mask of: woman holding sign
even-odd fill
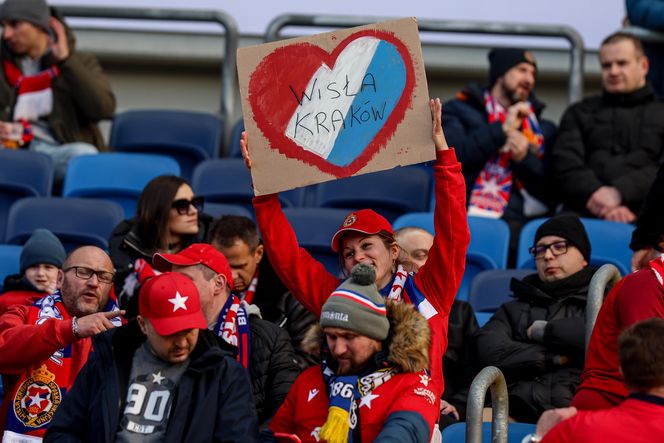
[[[418,272],[411,272],[406,263],[400,260],[400,249],[396,242],[392,227],[386,219],[368,208],[350,213],[331,240],[331,248],[338,254],[347,274],[357,263],[367,263],[376,270],[376,284],[381,294],[389,300],[409,302],[429,321],[432,333],[430,350],[431,378],[422,381],[423,387],[434,392],[438,402],[444,389],[442,362],[447,345],[448,319],[451,306],[463,276],[466,252],[470,239],[466,215],[464,179],[454,151],[448,147],[441,125],[441,103],[438,98],[429,102],[433,124],[432,138],[438,154],[434,166],[436,205],[434,212],[435,238],[426,263]],[[277,194],[255,197],[253,202],[257,220],[267,253],[276,272],[298,301],[318,316],[327,298],[341,281],[299,246],[294,232],[282,211]],[[246,133],[242,136],[241,144],[245,162],[250,169],[251,163],[248,155]]]

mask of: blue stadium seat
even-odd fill
[[[253,213],[243,206],[239,205],[228,204],[218,203],[208,203],[206,202],[204,206],[204,212],[210,215],[215,218],[218,218],[224,215],[231,215],[249,217],[247,218],[253,219]]]
[[[224,135],[223,121],[215,114],[201,112],[169,110],[131,110],[117,114],[113,120],[109,143],[113,150],[163,154],[168,155],[177,160],[181,167],[182,177],[191,178],[195,165],[208,158],[214,158],[218,156]]]
[[[466,257],[466,267],[460,287],[456,297],[460,300],[467,300],[473,278],[480,272],[492,269],[506,269],[510,233],[508,225],[503,220],[469,216],[468,221],[471,238]],[[427,230],[433,234],[433,212],[406,214],[396,219],[393,224],[394,230],[408,226],[416,226]]]
[[[420,168],[408,167],[402,167],[393,169],[366,174],[318,184],[314,205],[319,207],[340,208],[351,210],[370,208],[381,214],[391,222],[404,213],[426,211],[429,206],[431,187],[431,177],[426,171]]]
[[[17,201],[10,209],[7,222],[6,243],[22,245],[30,236],[35,228],[47,228],[58,237],[67,251],[82,245],[94,245],[104,249],[108,248],[108,239],[112,231],[124,218],[123,208],[114,202],[92,199],[44,197],[31,197]]]
[[[53,163],[49,155],[26,150],[16,150],[0,149],[0,239],[5,237],[6,222],[9,209],[14,202],[25,197],[45,197],[51,195],[54,173]]]
[[[239,119],[235,124],[232,129],[230,140],[230,145],[227,153],[227,157],[232,158],[242,158],[241,148],[240,143],[242,133],[245,129],[244,123],[243,119]]]
[[[623,276],[631,273],[631,262],[632,252],[629,247],[634,226],[629,224],[619,223],[598,219],[582,218],[581,220],[585,227],[591,243],[591,265],[598,266],[608,263],[615,265],[620,271]],[[521,268],[535,269],[535,263],[528,250],[532,247],[537,229],[547,218],[534,219],[525,225],[520,233],[516,267]]]
[[[69,162],[64,181],[63,192],[63,197],[76,197],[95,198],[113,201],[123,207],[126,219],[134,216],[138,199],[146,184],[155,177],[163,175],[180,175],[180,168],[178,163],[170,157],[159,155],[128,153],[104,153],[96,155],[89,155],[76,157]]]
[[[7,276],[17,274],[20,272],[20,265],[19,263],[22,246],[12,245],[0,244],[0,295],[4,290],[4,281]]]
[[[284,213],[292,226],[301,247],[305,248],[312,256],[321,262],[329,272],[338,276],[341,270],[338,255],[331,248],[331,240],[337,230],[348,214],[348,211],[342,209],[324,208],[285,208]]]
[[[451,425],[442,430],[442,441],[446,443],[466,443],[466,422],[459,422]],[[522,441],[527,435],[535,432],[536,425],[527,423],[508,423],[508,443],[521,443]],[[490,422],[484,422],[482,425],[482,442],[488,442],[492,441],[491,429],[492,423]]]
[[[532,274],[534,270],[526,269],[500,269],[482,271],[476,275],[471,284],[468,301],[476,312],[491,313],[495,312],[504,303],[513,300],[511,296],[510,282],[512,278],[521,279],[527,275]]]

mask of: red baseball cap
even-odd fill
[[[202,264],[208,267],[218,274],[224,275],[231,290],[233,289],[233,278],[230,266],[225,256],[219,251],[209,244],[201,243],[195,243],[176,254],[162,254],[158,253],[153,256],[153,267],[159,271],[164,272],[172,271],[172,265],[187,266]]]
[[[198,291],[192,280],[182,274],[171,272],[166,272],[150,279],[142,285],[139,295],[139,314],[149,320],[156,332],[161,336],[165,336],[189,329],[207,329],[207,323],[200,306],[200,301]]]
[[[338,252],[341,236],[348,231],[354,231],[369,235],[377,234],[382,231],[386,231],[392,235],[394,234],[391,224],[382,216],[370,209],[364,209],[353,212],[348,215],[332,238],[331,247],[334,252]]]

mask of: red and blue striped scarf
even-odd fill
[[[249,369],[250,359],[250,339],[249,316],[240,299],[234,295],[230,295],[222,310],[221,311],[214,329],[214,333],[220,337],[227,343],[237,348],[238,350],[237,360],[242,364],[245,369]]]
[[[511,166],[511,152],[500,150],[487,161],[475,182],[469,200],[468,215],[498,218],[502,216],[508,204],[514,181]],[[531,105],[531,111],[527,118],[523,118],[521,131],[527,138],[530,144],[536,146],[536,154],[541,158],[544,152],[543,136],[537,119]],[[489,92],[484,91],[484,100],[489,122],[491,124],[497,121],[504,123],[506,118],[506,109],[497,102]],[[521,184],[516,182],[517,189],[525,193]],[[532,197],[524,195],[524,199]]]

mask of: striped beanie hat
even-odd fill
[[[344,282],[332,293],[323,306],[320,319],[321,328],[332,327],[343,328],[374,339],[382,341],[388,336],[389,328],[389,323],[384,299],[378,291],[375,282],[376,275],[373,267],[360,263],[353,267],[350,278]]]

